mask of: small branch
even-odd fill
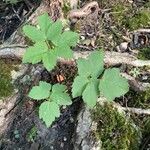
[[[123,64],[129,65],[133,66],[138,67],[150,66],[150,60],[139,60],[135,57],[127,53],[112,52],[106,51],[105,52],[105,56],[104,60],[105,64],[110,65],[108,66],[113,66]],[[0,58],[7,58],[22,59],[22,58],[24,54],[26,49],[24,48],[19,47],[13,48],[12,49],[10,45],[9,47],[11,48],[6,47],[0,48]],[[83,52],[79,51],[75,51],[74,54],[74,58],[75,60],[79,58],[85,58],[93,52],[91,51],[85,51]]]
[[[105,57],[104,62],[109,65],[112,66],[118,65],[121,64],[125,64],[133,66],[138,67],[150,66],[150,60],[139,60],[135,57],[127,53],[112,52],[106,51],[105,52]],[[74,52],[74,57],[75,59],[82,58],[86,58],[91,52],[92,51],[87,51],[81,52],[78,51]]]
[[[114,102],[112,103],[114,108],[115,108],[120,112],[128,112],[133,113],[139,115],[144,115],[142,114],[146,115],[150,115],[150,109],[143,109],[139,108],[127,107],[123,107],[119,104]],[[109,102],[105,99],[107,98],[101,97],[98,99],[98,103],[101,105],[104,105],[105,102]]]
[[[150,115],[150,109],[145,109],[137,108],[127,107],[123,107],[119,106],[122,110],[136,114],[140,115],[144,115],[142,114],[146,115]]]

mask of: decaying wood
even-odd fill
[[[98,3],[95,1],[92,2],[87,3],[84,7],[83,7],[77,10],[74,10],[70,11],[69,15],[68,13],[68,19],[71,21],[73,21],[80,18],[83,18],[92,13],[93,10],[95,12],[96,10],[97,14],[100,10]]]
[[[150,60],[139,60],[135,57],[127,53],[111,52],[106,51],[105,53],[105,57],[104,61],[107,65],[112,66],[118,65],[120,64],[124,64],[133,66],[138,67],[150,66]],[[9,46],[5,48],[5,47],[0,48],[0,58],[6,58],[10,59],[8,58],[18,59],[22,59],[22,58],[24,54],[26,49],[25,48],[21,48],[21,46],[19,46],[19,47],[14,45],[14,47]],[[93,52],[89,51],[85,51],[81,52],[79,51],[75,51],[74,54],[74,58],[75,60],[79,58],[85,58]]]
[[[14,94],[10,97],[4,100],[6,101],[2,102],[4,101],[0,101],[0,133],[4,133],[2,132],[5,131],[7,128],[7,126],[9,122],[9,117],[6,117],[6,116],[9,112],[10,111],[14,108],[15,104],[16,101],[19,95],[16,93]]]

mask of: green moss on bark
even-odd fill
[[[118,112],[116,108],[112,108],[114,107],[110,104],[107,104],[107,102],[104,106],[98,105],[96,107],[92,114],[93,114],[93,118],[96,123],[97,121],[98,127],[97,125],[96,137],[102,141],[102,148],[105,150],[138,150],[139,148],[140,134],[138,130],[134,125],[133,121],[130,118],[126,119],[124,114]]]
[[[0,60],[0,99],[1,99],[3,98],[11,95],[13,91],[13,88],[11,74],[12,66],[10,65],[4,64],[6,63]]]

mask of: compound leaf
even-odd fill
[[[42,58],[43,53],[47,52],[48,48],[45,42],[37,42],[39,43],[35,43],[34,46],[28,48],[25,53],[23,57],[23,63],[30,63],[34,64],[39,62],[43,59]]]
[[[45,39],[45,34],[43,33],[35,27],[30,25],[25,25],[23,28],[23,30],[24,34],[28,37],[33,41],[35,42],[44,41]]]
[[[43,120],[48,128],[49,127],[50,127],[53,122],[55,119],[55,118],[60,116],[60,112],[59,107],[55,102],[51,102],[47,101],[45,102],[44,102],[40,105],[39,110],[39,118]]]
[[[51,84],[41,81],[40,80],[39,86],[34,86],[29,93],[29,97],[34,99],[37,100],[45,99],[49,97],[51,88]]]
[[[96,104],[98,98],[98,94],[97,90],[95,86],[95,83],[93,82],[89,82],[86,87],[82,94],[83,101],[87,104],[88,107],[93,108]]]
[[[127,92],[128,92],[129,88],[129,87],[128,83],[126,79],[120,76],[120,72],[119,69],[115,68],[111,69],[107,69],[104,73],[104,74],[102,78],[100,81],[99,87],[100,93],[101,94],[109,100],[111,101],[115,99],[117,97],[119,97],[123,95]]]
[[[86,77],[78,76],[74,79],[74,81],[72,87],[72,94],[73,98],[80,96],[81,96],[86,86],[89,81]]]

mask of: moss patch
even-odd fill
[[[131,90],[128,92],[126,96],[128,100],[127,104],[129,107],[144,108],[142,109],[146,108],[150,108],[150,104],[149,106],[150,102],[150,89],[146,90],[148,91],[138,92],[136,92]]]
[[[64,1],[64,4],[62,8],[64,15],[65,18],[67,18],[68,13],[71,9],[70,4],[66,1]]]
[[[12,66],[10,65],[5,64],[5,62],[1,60],[0,61],[0,98],[3,98],[11,95],[13,91],[13,86],[11,82],[12,81],[11,74]]]
[[[139,59],[146,60],[150,60],[150,48],[146,47],[148,48],[143,48],[139,50],[138,57]]]
[[[127,27],[132,30],[138,29],[138,28],[142,27],[146,27],[150,25],[150,17],[149,13],[150,15],[150,10],[148,9],[144,9],[139,11],[135,14],[135,15],[128,18],[127,19],[125,23],[126,27]]]
[[[131,9],[131,6],[126,4],[126,5],[123,3],[119,3],[117,4],[112,7],[112,12],[113,10],[112,14],[113,20],[114,20],[116,25],[118,26],[122,26],[123,24],[126,20],[126,15],[130,13]]]
[[[150,116],[141,115],[137,115],[133,114],[131,116],[137,126],[139,126],[140,129],[142,133],[142,138],[140,146],[140,150],[146,150],[150,149]]]
[[[118,4],[112,7],[113,12],[112,13],[112,17],[115,22],[116,25],[122,27],[120,26],[127,28],[131,30],[135,30],[139,28],[146,27],[148,27],[150,24],[150,12],[149,8],[144,8],[144,7],[139,9],[135,8],[132,8],[131,5],[127,4],[120,4],[122,3]]]
[[[139,148],[139,139],[140,135],[135,127],[133,127],[133,121],[130,119],[125,119],[125,118],[124,114],[118,113],[117,109],[113,108],[111,104],[107,104],[107,103],[102,107],[101,105],[97,105],[95,110],[93,112],[93,118],[98,124],[97,130],[96,133],[97,138],[101,140],[102,142],[102,148],[105,150],[138,150]]]

